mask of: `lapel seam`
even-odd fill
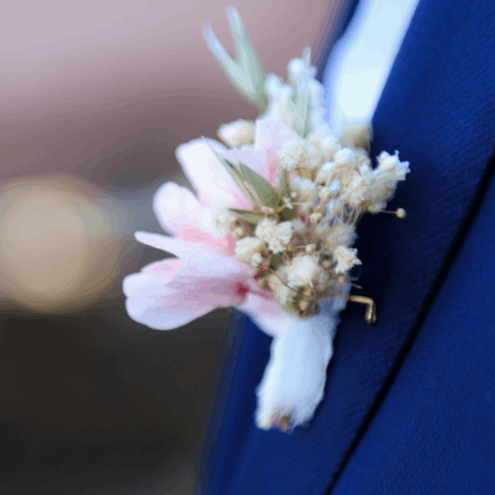
[[[347,29],[355,13],[359,0],[349,0],[351,1],[344,2],[334,10],[330,8],[327,14],[328,19],[323,24],[323,26],[332,26],[333,20],[338,19],[338,22],[336,26],[330,28],[328,34],[322,29],[321,33],[322,37],[327,34],[326,41],[317,42],[316,46],[316,50],[319,54],[317,59],[316,66],[318,69],[316,79],[321,82],[326,68],[326,63],[333,49],[335,44],[342,36]]]

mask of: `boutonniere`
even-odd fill
[[[266,75],[259,57],[235,9],[230,7],[228,15],[236,48],[236,60],[228,55],[209,27],[203,31],[206,42],[228,77],[240,94],[260,109],[260,116],[255,122],[240,120],[220,126],[218,134],[223,143],[203,138],[181,145],[176,154],[197,194],[172,183],[165,183],[155,195],[154,210],[161,224],[172,236],[136,232],[137,240],[176,256],[143,268],[141,273],[128,276],[123,283],[128,313],[135,320],[155,329],[164,330],[176,328],[217,308],[234,306],[247,314],[273,339],[270,358],[257,391],[258,403],[255,420],[258,427],[265,429],[277,427],[286,432],[309,421],[323,397],[327,367],[333,352],[332,344],[340,312],[349,300],[365,304],[365,319],[372,324],[376,318],[374,303],[370,298],[350,293],[353,287],[352,268],[362,263],[353,245],[356,239],[356,225],[366,213],[382,213],[409,170],[409,163],[400,161],[398,154],[380,153],[374,166],[369,155],[370,125],[363,123],[348,127],[337,137],[324,119],[323,88],[315,78],[316,70],[311,64],[309,48],[289,63],[287,82],[272,74]],[[406,217],[403,209],[393,212],[399,218]]]

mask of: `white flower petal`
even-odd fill
[[[126,300],[126,308],[129,315],[132,319],[153,329],[162,330],[167,330],[179,327],[215,309],[211,304],[198,303],[191,307],[190,301],[184,302],[182,293],[178,292],[174,292],[162,297],[153,298],[143,297],[131,297]]]
[[[178,239],[157,234],[142,232],[136,232],[135,236],[138,241],[144,244],[172,254],[186,261],[195,255],[197,258],[202,256],[206,258],[215,254],[214,250],[202,244],[191,243]]]
[[[254,268],[247,265],[234,258],[220,256],[215,253],[206,253],[204,252],[199,255],[190,257],[186,266],[179,271],[174,281],[189,280],[194,281],[195,277],[235,278],[241,280],[248,279],[254,276],[256,272]]]

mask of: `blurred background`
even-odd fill
[[[266,70],[285,77],[288,60],[301,54],[306,45],[313,46],[313,64],[321,60],[343,13],[338,0],[231,2],[226,1],[88,0],[81,2],[62,0],[21,0],[4,4],[0,25],[0,494],[164,494],[191,494],[195,483],[194,470],[207,424],[209,408],[222,358],[222,343],[228,323],[228,311],[217,311],[179,330],[164,332],[150,330],[130,320],[125,313],[121,284],[123,277],[164,256],[161,252],[137,244],[132,235],[135,230],[160,231],[151,208],[154,191],[169,179],[188,186],[174,155],[177,145],[203,135],[215,138],[219,124],[241,118],[254,119],[257,112],[232,89],[202,39],[201,28],[208,21],[221,42],[232,52],[232,42],[224,9],[235,4],[261,56]]]

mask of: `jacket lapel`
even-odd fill
[[[209,493],[246,493],[323,494],[331,487],[384,396],[448,269],[482,189],[482,183],[494,150],[495,122],[494,78],[495,74],[494,3],[462,0],[446,11],[439,0],[423,0],[418,8],[388,81],[374,117],[375,138],[372,153],[399,150],[401,159],[410,161],[412,171],[398,189],[392,208],[402,206],[409,215],[403,222],[389,215],[367,216],[360,231],[358,246],[364,272],[359,282],[364,288],[362,294],[373,297],[377,303],[378,323],[370,327],[364,322],[364,308],[350,304],[342,316],[335,343],[335,353],[329,368],[326,395],[308,429],[296,429],[291,435],[254,428],[254,387],[259,383],[268,355],[269,340],[247,321],[238,353],[231,353],[236,362],[234,374],[226,381],[230,394],[210,469],[211,483]]]

